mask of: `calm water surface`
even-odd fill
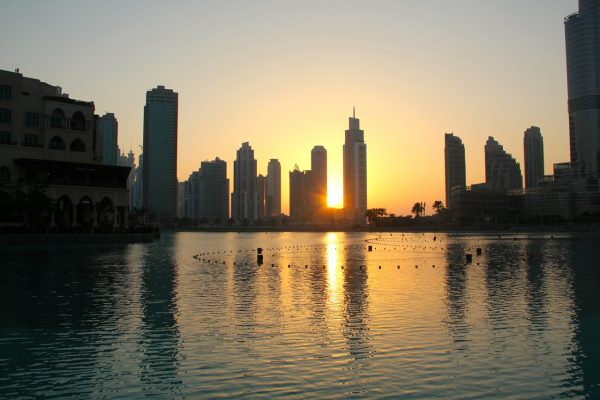
[[[301,233],[167,233],[156,243],[116,246],[70,246],[3,249],[0,254],[0,398],[222,398],[516,398],[600,398],[600,241],[563,235],[455,236],[427,234]],[[256,247],[264,247],[264,265],[256,266]],[[473,264],[465,265],[465,253],[473,253]]]

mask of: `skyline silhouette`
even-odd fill
[[[469,2],[414,4],[403,2],[381,2],[374,4],[346,2],[288,4],[265,1],[258,4],[151,4],[142,9],[134,2],[120,2],[105,13],[112,30],[88,17],[106,10],[96,5],[6,3],[2,14],[8,17],[0,32],[5,39],[2,69],[20,68],[24,75],[62,85],[73,98],[94,100],[98,114],[113,112],[119,121],[119,147],[137,152],[142,140],[144,92],[162,83],[180,93],[177,178],[183,182],[203,161],[218,156],[228,162],[228,177],[233,177],[232,162],[238,144],[249,140],[255,149],[259,173],[265,174],[269,158],[281,159],[283,172],[292,170],[295,163],[305,170],[310,164],[309,148],[319,143],[329,151],[328,183],[330,190],[342,189],[342,142],[340,138],[350,107],[355,103],[369,137],[369,154],[368,182],[369,207],[387,207],[390,212],[407,215],[413,202],[444,199],[443,133],[452,131],[463,139],[466,148],[467,182],[484,181],[483,147],[487,136],[494,136],[522,163],[522,131],[531,125],[539,126],[544,133],[546,171],[553,163],[569,160],[563,17],[577,10],[576,0],[564,3],[506,1],[501,4],[473,4]],[[64,49],[78,49],[78,57],[52,57],[38,37],[51,31]],[[32,28],[17,37],[15,24],[27,17]],[[282,189],[282,211],[288,212],[288,192]],[[71,24],[53,24],[66,16]],[[283,173],[282,188],[288,187],[287,176]],[[73,35],[84,27],[88,35]],[[388,190],[390,180],[398,190]],[[153,29],[160,20],[161,30]]]

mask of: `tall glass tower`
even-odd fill
[[[251,223],[257,218],[258,214],[257,193],[256,189],[257,171],[257,162],[254,158],[254,152],[248,141],[244,142],[241,147],[237,150],[237,156],[234,162],[234,177],[232,199],[232,218],[239,222],[246,220]]]
[[[566,58],[567,65],[568,99],[571,162],[574,171],[581,176],[598,178],[600,166],[600,0],[579,0],[579,11],[565,18]]]
[[[353,116],[349,118],[349,129],[345,131],[345,143],[343,146],[343,174],[344,208],[349,215],[356,220],[364,219],[365,213],[367,209],[367,177],[366,144],[364,141],[364,131],[360,129],[360,123],[359,119],[355,117],[355,112],[353,112]]]
[[[149,210],[150,214],[155,214],[159,221],[170,221],[176,216],[177,200],[177,143],[178,121],[178,93],[163,86],[158,86],[146,93],[146,104],[144,108],[144,129],[143,146],[144,152],[143,175],[143,206]]]
[[[459,186],[464,188],[466,185],[465,148],[461,139],[452,133],[445,133],[445,146],[444,150],[445,162],[445,184],[446,206],[449,210],[451,208],[450,201],[452,188]]]
[[[524,132],[524,149],[525,183],[526,189],[537,187],[540,179],[544,176],[544,163],[543,142],[543,138],[539,127],[532,126]]]

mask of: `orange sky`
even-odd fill
[[[119,121],[119,143],[123,150],[133,149],[137,156],[142,139],[144,92],[160,84],[179,92],[179,135],[178,178],[184,181],[202,160],[219,157],[227,161],[231,180],[235,153],[242,142],[249,141],[255,151],[259,172],[265,174],[269,158],[279,158],[282,166],[282,211],[288,212],[288,173],[296,163],[302,169],[310,169],[310,151],[314,145],[326,146],[330,186],[341,187],[343,138],[354,105],[364,131],[368,154],[368,207],[386,207],[390,213],[407,214],[415,201],[444,200],[444,132],[455,132],[466,145],[468,184],[484,181],[483,147],[488,135],[494,136],[522,164],[522,135],[531,124],[541,127],[545,148],[546,172],[550,174],[552,163],[569,160],[563,17],[577,10],[577,1],[509,0],[500,2],[448,1],[274,1],[190,1],[160,2],[108,1],[95,3],[58,0],[54,2],[9,2],[3,5],[3,22],[0,26],[0,48],[4,49],[0,68],[10,70],[19,67],[24,75],[62,86],[73,98],[95,101],[97,113],[114,112]]]

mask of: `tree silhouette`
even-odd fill
[[[423,203],[419,202],[416,202],[413,206],[411,211],[416,217],[420,217],[423,213],[424,211],[424,207]]]
[[[446,213],[447,211],[446,207],[444,207],[443,202],[439,200],[435,200],[432,206],[432,208],[435,210],[436,214],[441,215]]]
[[[387,210],[384,208],[373,208],[366,210],[365,215],[368,219],[369,223],[374,223],[374,221],[378,218],[383,217],[387,214]]]

